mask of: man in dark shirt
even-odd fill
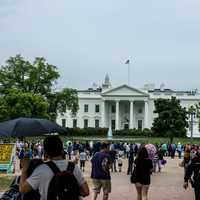
[[[200,190],[199,186],[200,180],[198,180],[200,177],[198,174],[200,173],[200,153],[198,152],[197,151],[195,155],[188,164],[187,168],[186,169],[184,179],[184,184],[183,186],[186,190],[188,187],[188,182],[191,178],[192,177],[192,185],[194,189],[195,194],[195,198],[196,200],[200,200]],[[193,177],[191,176],[193,175]]]
[[[111,179],[110,172],[109,170],[111,165],[111,161],[109,153],[109,143],[102,143],[101,147],[101,151],[96,153],[95,154],[91,160],[92,166],[91,179],[92,177],[94,188],[94,195],[93,200],[96,200],[98,195],[100,193],[101,187],[103,190],[103,200],[108,200],[109,193],[111,192]]]

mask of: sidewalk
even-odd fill
[[[157,173],[153,175],[152,176],[152,181],[149,192],[149,200],[193,200],[194,198],[193,192],[192,188],[189,188],[189,189],[185,191],[182,186],[183,184],[183,168],[178,167],[178,163],[181,161],[177,158],[173,160],[171,159],[167,159],[167,164],[163,169],[161,173]],[[135,200],[137,199],[136,195],[136,191],[134,185],[130,184],[129,178],[130,177],[126,175],[126,169],[127,163],[125,163],[123,167],[123,169],[124,169],[122,173],[112,173],[112,192],[109,199],[112,200]],[[91,200],[92,198],[92,185],[90,181],[89,180],[90,185],[91,193],[89,197],[85,198],[85,200]],[[88,169],[86,173],[87,175],[85,176],[89,176],[89,172]],[[102,199],[102,195],[100,195],[98,199]],[[89,165],[88,168],[90,167]]]

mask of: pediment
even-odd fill
[[[108,91],[103,91],[101,95],[104,96],[140,96],[145,97],[149,96],[149,94],[142,91],[138,89],[131,87],[127,85],[123,85],[121,86],[107,90]]]

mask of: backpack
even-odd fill
[[[57,166],[53,161],[48,161],[50,162],[46,162],[46,163],[50,169],[51,169],[54,174],[53,178],[51,180],[48,187],[47,200],[79,200],[79,186],[77,181],[73,173],[75,166],[75,164],[71,162],[68,162],[68,166],[66,170],[61,172],[59,168]]]

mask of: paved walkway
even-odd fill
[[[178,159],[168,159],[167,165],[163,168],[161,173],[157,173],[152,175],[152,183],[150,187],[149,194],[149,200],[193,200],[194,198],[193,192],[192,188],[189,188],[189,189],[185,191],[182,187],[183,183],[183,168],[178,167],[178,163],[181,161]],[[124,167],[124,171],[121,173],[112,173],[112,192],[109,199],[112,200],[136,200],[136,191],[134,185],[130,184],[129,180],[129,176],[126,175],[125,171],[127,163],[125,163],[123,167]],[[89,170],[90,166],[88,166],[85,175],[89,177]],[[92,189],[91,190],[91,195],[88,197],[84,199],[86,200],[91,200],[92,198]],[[92,185],[90,179],[88,180],[90,187],[91,189]],[[100,195],[99,199],[102,199],[102,195]]]

